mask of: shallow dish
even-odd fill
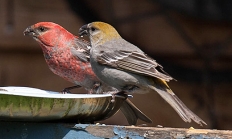
[[[122,103],[127,97],[117,96],[115,98],[115,102],[113,103],[111,102],[112,96],[109,94],[61,94],[57,92],[43,90],[34,88],[24,87],[0,87],[0,120],[9,121],[29,121],[34,122],[51,121],[74,122],[90,122],[102,120],[106,119],[110,117],[116,113],[119,109]]]

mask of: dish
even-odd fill
[[[57,92],[52,91],[48,91],[35,88],[25,87],[0,87],[0,120],[9,121],[17,121],[38,122],[42,122],[46,121],[53,122],[51,121],[74,122],[92,122],[106,119],[110,117],[116,113],[119,109],[122,103],[126,98],[122,96],[115,96],[115,102],[111,103],[112,96],[109,94],[61,94]]]

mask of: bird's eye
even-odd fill
[[[42,32],[46,31],[46,28],[42,27],[37,28],[40,29],[38,30]]]
[[[90,28],[92,32],[96,30],[96,28],[92,27]]]

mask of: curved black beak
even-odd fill
[[[26,28],[24,32],[23,31],[24,36],[30,36],[28,35],[33,36],[35,35],[35,33],[31,26],[27,27],[29,28]]]
[[[88,36],[89,35],[89,31],[88,24],[84,25],[79,29],[78,35],[79,34],[81,36]]]

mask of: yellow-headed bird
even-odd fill
[[[95,74],[96,74],[98,78],[109,85],[114,87],[121,91],[131,94],[135,93],[144,94],[150,92],[156,92],[171,105],[174,109],[185,122],[190,122],[192,120],[201,125],[206,123],[189,109],[187,107],[173,92],[167,84],[166,82],[174,79],[164,71],[162,66],[155,61],[155,60],[148,56],[141,50],[136,46],[128,42],[121,37],[118,33],[115,28],[108,24],[103,22],[92,22],[81,27],[79,31],[79,35],[82,36],[86,35],[89,36],[91,42],[90,59],[91,65]]]

